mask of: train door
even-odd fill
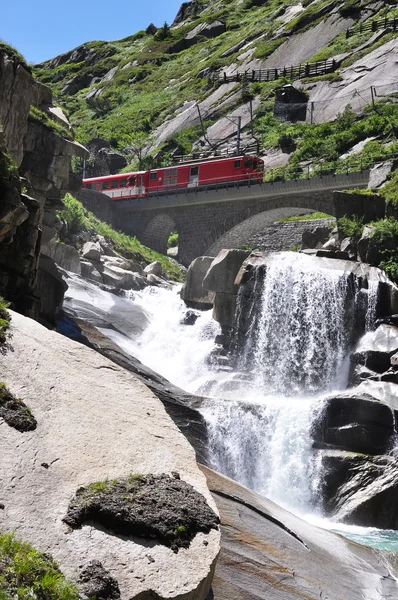
[[[143,193],[143,175],[139,175],[138,178],[138,196],[141,197],[142,197]]]
[[[199,166],[191,166],[189,172],[189,176],[188,187],[194,187],[198,186],[199,180]]]

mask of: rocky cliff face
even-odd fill
[[[55,210],[61,207],[60,201],[65,192],[78,190],[82,182],[71,171],[71,160],[73,156],[85,156],[85,148],[66,138],[71,137],[69,125],[61,111],[53,106],[51,89],[36,81],[29,70],[18,57],[5,50],[0,50],[0,149],[2,168],[0,187],[0,294],[10,300],[18,311],[36,318],[40,315],[51,320],[62,296],[63,285],[57,279],[56,268],[39,256],[45,254],[45,247],[54,235]],[[45,305],[40,303],[40,297],[46,295]],[[31,106],[37,109],[33,119]],[[18,171],[23,180],[19,180]]]

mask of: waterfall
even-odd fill
[[[122,334],[122,324],[106,330],[106,334],[128,352],[185,391],[208,397],[200,409],[208,424],[210,448],[214,468],[296,512],[306,514],[319,495],[319,465],[312,448],[311,425],[321,408],[323,397],[332,391],[345,388],[348,380],[349,356],[353,345],[365,326],[371,330],[375,319],[377,296],[377,283],[365,278],[361,281],[344,262],[318,259],[290,252],[266,255],[263,264],[253,270],[251,284],[242,285],[238,294],[235,323],[236,334],[231,357],[223,357],[219,365],[211,358],[217,348],[215,340],[221,328],[212,318],[212,311],[201,312],[189,310],[180,299],[177,289],[148,288],[142,292],[132,292],[129,299],[138,316],[143,314],[148,323],[138,335]],[[120,303],[115,306],[114,315],[122,318],[128,311]],[[82,294],[70,284],[68,295]]]
[[[350,271],[327,267],[329,263],[300,254],[290,253],[275,253],[266,257],[265,264],[255,269],[249,295],[242,285],[238,295],[236,313],[235,367],[237,371],[218,378],[211,391],[215,398],[202,409],[208,423],[214,467],[284,506],[299,512],[306,512],[319,498],[319,463],[312,450],[311,425],[321,409],[323,397],[332,391],[344,389],[348,383],[350,351],[358,335],[358,323],[366,321],[369,328],[373,326],[377,296],[377,285],[369,285],[369,289],[361,289]],[[251,324],[245,329],[244,322]]]

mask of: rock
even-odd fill
[[[353,361],[357,364],[361,364],[374,371],[380,373],[388,370],[391,364],[390,359],[398,349],[398,328],[390,325],[382,324],[375,331],[369,332],[361,339],[352,357]]]
[[[93,281],[100,283],[103,283],[103,277],[102,273],[98,270],[94,264],[88,261],[81,260],[81,274],[83,278],[88,280]],[[102,267],[101,263],[99,267]]]
[[[307,230],[303,232],[302,237],[302,249],[312,249],[317,248],[324,244],[328,238],[332,228],[323,226],[321,227],[317,227],[311,230]]]
[[[222,600],[296,600],[301,597],[357,600],[362,596],[370,600],[380,597],[394,599],[398,594],[397,571],[391,564],[388,553],[360,545],[330,531],[316,527],[283,509],[262,496],[209,469],[202,469],[206,475],[208,484],[219,509],[221,519],[222,545],[213,584],[214,598]]]
[[[160,263],[161,262],[155,261],[144,268],[144,272],[148,275],[150,274],[154,275],[158,277],[162,277],[163,272],[162,271],[162,267]]]
[[[214,292],[235,293],[240,282],[236,280],[243,263],[250,256],[251,252],[246,250],[231,249],[227,250],[222,250],[212,262],[208,270],[203,283],[203,288]]]
[[[143,275],[144,271],[140,265],[124,258],[120,256],[113,256],[115,257],[107,256],[102,257],[104,264],[111,266],[115,266],[119,268]]]
[[[176,246],[167,249],[167,256],[172,257],[172,258],[177,259],[178,257],[178,246]]]
[[[158,30],[158,28],[152,23],[147,27],[146,32],[146,34],[149,35],[155,35],[155,34]]]
[[[37,426],[37,422],[30,410],[21,398],[17,398],[8,390],[4,384],[0,383],[0,418],[4,420],[6,424],[20,432],[26,432],[35,430]]]
[[[83,319],[95,326],[116,331],[135,339],[141,335],[149,323],[147,313],[124,297],[120,297],[98,288],[98,286],[76,275],[66,274],[68,286],[63,305],[63,309],[70,317]]]
[[[141,290],[145,288],[147,284],[146,278],[129,270],[129,271],[107,262],[104,266],[103,271],[103,282],[107,285],[118,289],[133,290]]]
[[[380,187],[388,180],[388,176],[393,169],[394,171],[394,161],[386,161],[377,164],[370,169],[369,178],[368,188],[372,189]]]
[[[326,397],[322,409],[313,427],[313,437],[318,447],[324,445],[353,452],[372,454],[381,454],[387,451],[394,432],[394,413],[388,405],[373,397],[364,393],[360,395],[357,390]]]
[[[202,37],[211,39],[217,37],[226,31],[225,23],[219,21],[215,21],[209,24],[203,21],[192,30],[181,40],[172,45],[169,49],[169,53],[178,53],[198,43]]]
[[[340,245],[340,251],[348,253],[349,260],[355,260],[357,255],[356,246],[352,238],[348,237],[343,239]]]
[[[115,578],[112,577],[109,572],[105,570],[101,562],[93,560],[81,571],[79,578],[79,586],[80,590],[85,596],[94,600],[119,600],[121,595],[118,583]]]
[[[180,322],[182,325],[186,325],[191,326],[195,324],[200,315],[200,313],[193,310],[188,310],[184,315],[181,320]]]
[[[98,242],[88,242],[84,244],[81,253],[83,259],[91,261],[100,261],[103,253],[101,246]]]
[[[155,543],[169,547],[176,553],[182,548],[189,548],[191,543],[199,532],[207,534],[213,529],[218,530],[219,518],[210,507],[203,496],[190,485],[181,479],[178,473],[173,472],[172,476],[165,474],[155,475],[131,474],[125,478],[102,482],[99,489],[98,482],[79,488],[69,504],[64,522],[74,529],[80,528],[89,523],[111,530],[113,534],[155,540]]]
[[[338,248],[338,243],[336,238],[333,237],[323,244],[322,249],[330,250],[332,251],[336,251]]]
[[[162,278],[157,276],[153,274],[148,274],[146,278],[146,282],[150,284],[168,289],[172,289],[172,284],[169,283]]]
[[[193,449],[167,415],[158,399],[130,373],[89,348],[68,339],[16,313],[12,313],[12,341],[14,352],[0,355],[1,377],[16,394],[23,389],[29,396],[29,404],[40,425],[36,430],[28,434],[26,444],[19,441],[21,435],[11,428],[3,426],[0,438],[0,478],[1,500],[6,508],[0,512],[0,528],[4,533],[18,530],[18,537],[51,554],[61,569],[71,580],[78,581],[80,573],[79,567],[98,560],[118,583],[122,598],[148,598],[192,600],[205,600],[210,588],[220,544],[220,533],[214,529],[207,533],[198,533],[187,548],[176,554],[149,539],[142,540],[126,535],[111,535],[109,531],[87,522],[81,529],[69,530],[62,520],[77,490],[94,482],[120,480],[132,473],[156,476],[178,472],[181,481],[194,488],[214,512],[215,506],[203,476],[198,469]],[[45,462],[50,468],[31,468]]]
[[[364,527],[376,527],[382,529],[398,529],[398,515],[396,499],[398,491],[398,462],[396,458],[388,457],[375,457],[368,461],[365,457],[350,468],[347,474],[347,480],[338,490],[334,503],[334,518],[339,521]]]
[[[41,314],[44,319],[53,324],[56,315],[61,307],[64,295],[67,285],[63,279],[61,273],[52,259],[42,253],[39,262],[39,266],[36,290],[41,300]]]
[[[184,285],[182,286],[180,294],[182,299],[188,306],[200,309],[212,307],[215,293],[209,291],[203,287],[204,279],[214,259],[213,257],[202,256],[204,257],[199,257],[192,262],[188,269]]]
[[[346,215],[348,216],[357,215],[363,218],[363,222],[366,224],[376,220],[384,218],[385,212],[385,200],[377,194],[368,194],[354,193],[339,191],[333,191],[333,199],[335,207],[335,215],[336,219],[339,219]]]
[[[370,226],[365,226],[363,230],[362,235],[357,245],[359,259],[362,261],[360,262],[376,264],[378,257],[378,251],[372,246],[371,241],[372,237],[376,227]]]
[[[47,248],[49,255],[54,261],[58,265],[64,269],[75,273],[80,274],[81,272],[80,256],[78,252],[74,247],[67,244],[63,244],[56,242],[54,244],[50,244]]]

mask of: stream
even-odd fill
[[[193,325],[183,324],[188,310],[179,297],[179,285],[172,290],[150,287],[141,292],[129,292],[126,298],[118,298],[86,282],[84,292],[75,275],[68,283],[67,302],[84,299],[94,310],[108,310],[110,304],[123,304],[123,312],[129,307],[145,315],[148,324],[144,328],[124,335],[115,329],[99,325],[99,329],[127,352],[183,390],[208,398],[200,409],[208,425],[212,467],[261,494],[315,525],[338,532],[360,543],[390,550],[398,550],[398,532],[351,526],[334,523],[323,517],[319,504],[321,474],[319,461],[312,448],[311,425],[322,407],[322,400],[328,393],[346,389],[348,380],[350,354],[358,327],[358,311],[365,315],[365,330],[374,326],[376,290],[370,286],[366,293],[353,289],[352,282],[344,271],[317,269],[303,255],[292,253],[277,253],[269,262],[266,273],[256,279],[257,292],[251,299],[237,297],[236,321],[250,313],[251,323],[243,345],[238,346],[233,364],[218,363],[214,358],[215,339],[221,328],[213,319],[211,311],[199,312]]]

